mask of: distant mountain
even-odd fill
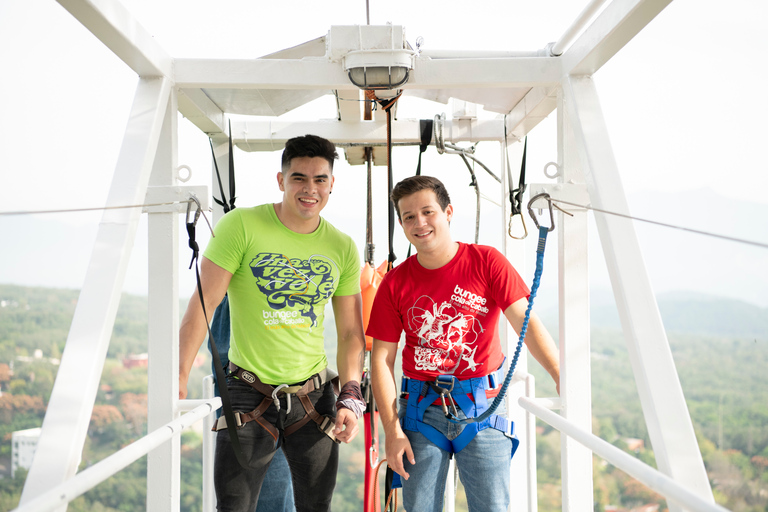
[[[753,338],[763,341],[768,341],[768,308],[762,308],[743,301],[711,296],[694,292],[678,292],[661,293],[658,298],[659,309],[667,332],[696,335]],[[590,316],[593,327],[621,329],[619,316],[611,295],[607,292],[593,293]]]

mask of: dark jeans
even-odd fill
[[[250,467],[247,471],[239,465],[233,453],[228,432],[224,430],[218,431],[214,471],[214,481],[219,512],[252,512],[255,508],[267,470],[276,451],[276,443],[270,434],[253,420],[238,430],[239,441]],[[282,449],[290,466],[297,512],[329,511],[338,467],[338,445],[317,428],[317,424],[310,419],[304,426],[287,437],[282,438]],[[231,377],[227,379],[232,406],[235,411],[250,412],[260,404],[264,396],[245,383]],[[320,415],[335,413],[335,395],[329,382],[323,389],[310,393],[309,398]],[[291,396],[291,411],[284,420],[286,427],[303,418],[306,412],[298,398]],[[261,416],[273,425],[277,419],[277,409],[273,405]],[[287,406],[286,397],[281,396],[281,405],[283,409]]]
[[[264,479],[260,496],[255,512],[295,512],[293,492],[289,467],[283,452],[279,450],[274,457]],[[228,353],[230,342],[230,312],[227,295],[222,301],[215,311],[211,324],[211,328],[222,366],[225,370],[228,366]],[[215,396],[220,396],[216,376],[216,370],[211,363],[214,380]],[[221,415],[221,408],[217,412],[217,417]]]

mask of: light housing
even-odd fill
[[[344,56],[344,68],[347,72],[350,80],[355,86],[365,90],[388,90],[395,89],[406,83],[409,77],[409,72],[412,67],[412,58],[415,53],[411,50],[376,49],[351,51]]]

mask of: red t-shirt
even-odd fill
[[[404,376],[429,381],[439,375],[450,374],[462,379],[487,375],[499,367],[504,358],[498,336],[499,316],[509,305],[529,295],[528,287],[506,258],[494,247],[460,243],[456,256],[446,265],[438,269],[426,269],[419,264],[416,256],[412,256],[386,274],[376,294],[366,334],[382,341],[398,343],[404,330],[406,342],[402,358]]]

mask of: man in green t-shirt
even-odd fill
[[[218,431],[214,475],[219,510],[254,511],[266,472],[277,449],[282,448],[291,469],[297,512],[329,510],[336,477],[339,441],[350,442],[358,432],[357,422],[365,407],[359,385],[365,344],[362,323],[362,302],[359,283],[360,259],[354,242],[319,216],[334,186],[333,163],[338,156],[334,144],[320,137],[309,135],[287,140],[277,181],[284,198],[278,203],[235,209],[220,219],[202,259],[200,276],[206,311],[213,311],[227,293],[231,312],[231,339],[227,387],[233,409],[244,424],[237,432],[249,470],[238,465],[225,427]],[[208,332],[198,293],[192,295],[180,329],[179,398],[186,398],[190,366]],[[324,311],[328,300],[332,304],[338,338],[337,366],[342,390],[336,399],[323,345]]]

